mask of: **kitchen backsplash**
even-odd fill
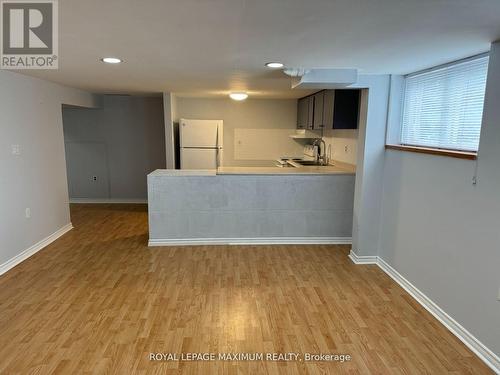
[[[234,159],[239,161],[242,160],[273,160],[285,156],[296,156],[301,157],[303,152],[303,145],[289,137],[294,133],[295,129],[259,129],[237,128],[234,131]]]
[[[328,147],[330,144],[331,152],[331,159],[355,165],[357,164],[357,155],[358,133],[358,129],[353,130],[325,130],[323,138],[326,144],[328,151]]]

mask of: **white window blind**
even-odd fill
[[[405,92],[404,97],[401,136],[401,144],[406,145],[419,146],[453,150],[478,151],[488,64],[488,57],[484,56],[436,68],[426,72],[409,75],[405,78]]]

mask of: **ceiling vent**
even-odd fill
[[[342,88],[357,83],[358,77],[358,73],[357,69],[313,69],[307,70],[303,69],[303,74],[301,75],[292,76],[292,88],[309,89],[329,89]]]
[[[308,73],[310,70],[303,68],[285,68],[283,71],[285,74],[291,77],[301,77]]]

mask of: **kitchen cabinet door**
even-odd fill
[[[359,110],[360,94],[360,90],[348,89],[344,89],[342,90],[336,90],[335,89],[333,122],[333,129],[357,129],[358,127]]]
[[[334,100],[335,90],[331,89],[332,90],[325,90],[324,92],[323,107],[323,118],[324,128],[326,129],[330,129],[333,127],[334,107]]]
[[[308,127],[309,109],[309,100],[307,96],[306,98],[302,98],[298,100],[297,111],[297,129],[305,129]]]
[[[323,112],[324,108],[324,90],[313,95],[313,106],[314,110],[313,121],[313,129],[317,130],[322,129],[325,127]]]
[[[308,129],[313,129],[314,123],[314,96],[309,96],[308,98],[307,96],[308,108],[307,128]]]

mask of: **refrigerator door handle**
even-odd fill
[[[219,165],[219,131],[219,126],[217,126],[216,135],[216,169],[218,169]]]

